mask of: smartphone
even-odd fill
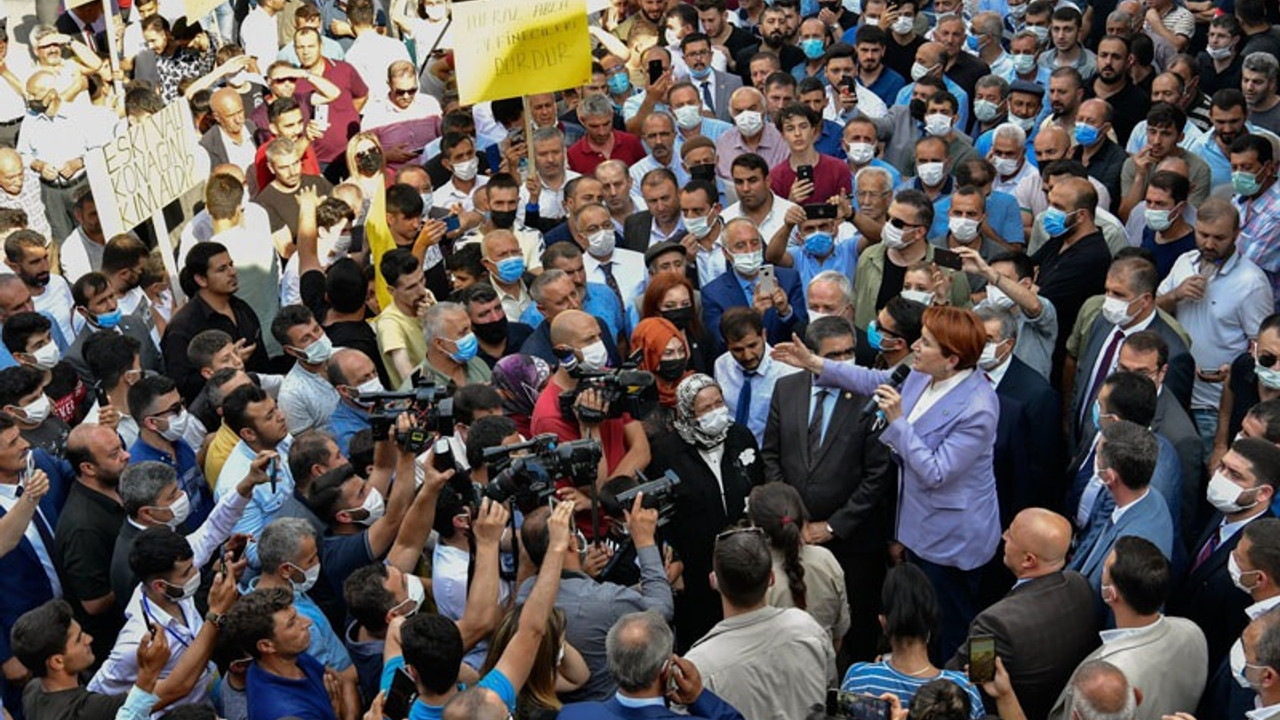
[[[813,166],[809,165],[800,165],[796,170],[797,179],[812,183],[814,179],[813,170]]]
[[[963,266],[963,262],[961,256],[953,251],[941,248],[936,248],[934,252],[933,262],[939,266],[955,270],[961,270]]]
[[[847,718],[851,720],[889,720],[891,708],[889,701],[875,696],[834,689],[829,689],[827,697],[827,713],[828,717]]]
[[[444,220],[447,232],[456,232],[460,227],[460,222],[458,217],[455,213],[451,213],[445,217]]]
[[[807,204],[803,206],[807,219],[811,220],[828,219],[833,219],[837,217],[838,206],[828,203],[819,203],[815,204]]]
[[[661,60],[651,60],[648,65],[648,76],[650,84],[654,84],[660,79],[664,72],[664,68]]]
[[[268,470],[268,475],[270,482],[273,495],[277,491],[278,471],[278,458],[273,458],[269,461]]]
[[[321,123],[328,124],[329,120],[329,106],[326,104],[313,105],[313,120]]]
[[[21,479],[22,483],[25,484],[32,476],[36,470],[36,466],[34,458],[34,453],[32,450],[28,450],[25,457],[25,465]]]
[[[520,127],[508,132],[507,139],[510,147],[513,147],[522,144],[525,140],[523,127]]]
[[[671,694],[678,693],[679,687],[677,677],[680,672],[679,667],[673,662],[669,662],[666,684],[666,693]]]
[[[105,407],[111,404],[108,396],[105,390],[99,382],[94,384],[96,398],[99,408]]]
[[[853,76],[849,75],[844,77],[841,81],[841,86],[846,90],[849,95],[856,95],[856,83]]]
[[[969,679],[975,683],[984,683],[993,681],[995,677],[995,659],[996,655],[995,640],[994,635],[975,635],[970,638],[968,645],[969,667]]]
[[[417,696],[416,685],[410,675],[402,668],[395,672],[383,706],[383,716],[392,720],[406,720],[409,716],[411,708]]]
[[[775,276],[774,267],[771,265],[763,265],[759,271],[757,283],[757,290],[762,293],[771,293],[778,287]]]
[[[442,437],[437,439],[434,445],[433,460],[433,468],[438,472],[444,472],[455,469],[455,463],[451,445],[447,438]]]

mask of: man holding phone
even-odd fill
[[[851,227],[839,219],[841,208],[836,202],[788,207],[783,226],[769,239],[765,260],[783,268],[793,268],[799,273],[801,281],[806,287],[819,273],[830,270],[838,272],[847,277],[853,276],[857,259],[857,243],[852,241],[854,234]]]
[[[735,218],[726,224],[723,233],[723,250],[729,270],[702,289],[704,323],[722,349],[725,343],[720,335],[720,318],[728,308],[743,306],[752,306],[762,315],[768,343],[786,342],[794,328],[807,322],[807,312],[799,275],[794,270],[764,265],[763,241],[760,231],[752,221],[746,218]]]

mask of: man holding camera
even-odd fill
[[[572,416],[565,415],[560,395],[574,392],[583,374],[604,371],[607,366],[607,351],[599,325],[594,317],[578,310],[565,310],[555,317],[551,326],[551,342],[561,362],[536,403],[532,417],[533,434],[553,433],[562,441],[590,439],[600,442],[603,452],[596,484],[601,485],[607,478],[618,475],[633,475],[648,465],[651,457],[649,444],[642,425],[625,412],[611,418],[610,408],[598,389],[590,388],[578,392],[572,406]]]

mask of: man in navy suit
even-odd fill
[[[0,536],[9,536],[8,530],[14,530],[15,544],[3,543],[10,549],[0,554],[0,609],[0,667],[3,671],[3,702],[12,713],[21,707],[21,691],[31,674],[12,653],[10,645],[11,629],[21,615],[62,594],[56,566],[56,547],[54,542],[57,514],[47,475],[39,468],[29,477],[23,478],[29,446],[11,420],[0,415],[0,529]],[[11,513],[14,517],[8,522],[3,522]]]
[[[1062,454],[1061,437],[1053,423],[1042,419],[1056,417],[1060,411],[1060,398],[1047,379],[1013,355],[1018,339],[1019,322],[1009,310],[983,303],[976,311],[985,328],[987,344],[979,364],[996,391],[1000,404],[995,451],[995,470],[1003,524],[1008,525],[1021,510],[1030,507],[1048,507],[1060,497],[1050,479],[1054,477],[1061,466]]]
[[[604,702],[587,702],[570,704],[563,707],[559,715],[560,720],[662,720],[686,717],[667,709],[667,698],[687,707],[688,716],[721,720],[743,720],[741,713],[712,692],[703,688],[701,678],[694,664],[673,654],[673,633],[664,619],[655,611],[629,613],[620,618],[609,631],[605,641],[609,664],[619,688],[614,698]],[[669,680],[675,684],[675,690],[667,692]]]
[[[1172,557],[1173,541],[1173,524],[1168,508],[1160,494],[1150,483],[1159,450],[1155,435],[1137,423],[1121,420],[1107,424],[1102,430],[1097,449],[1097,474],[1104,488],[1095,502],[1095,508],[1102,508],[1103,496],[1111,497],[1115,508],[1104,516],[1094,518],[1086,535],[1081,539],[1068,566],[1086,577],[1095,593],[1100,593],[1104,563],[1117,539],[1126,536],[1138,536],[1150,541],[1167,559]]]
[[[1215,469],[1207,491],[1207,499],[1217,512],[1193,547],[1190,569],[1169,599],[1168,612],[1191,619],[1204,631],[1208,644],[1209,668],[1213,671],[1226,656],[1231,645],[1243,630],[1248,618],[1244,611],[1252,602],[1249,595],[1237,589],[1231,577],[1229,559],[1238,546],[1248,549],[1244,532],[1255,520],[1271,517],[1271,509],[1280,475],[1280,448],[1262,439],[1241,438],[1234,443]],[[1257,583],[1251,575],[1248,582]]]
[[[791,269],[770,266],[776,280],[771,289],[761,284],[761,270],[763,266],[763,239],[758,229],[750,220],[739,218],[728,222],[724,229],[723,250],[729,270],[702,288],[703,324],[712,333],[721,350],[725,347],[719,328],[721,315],[730,307],[753,306],[763,317],[767,340],[771,344],[786,342],[808,320],[803,287],[798,273]]]

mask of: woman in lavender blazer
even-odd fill
[[[799,340],[774,347],[773,358],[814,373],[817,384],[874,396],[887,424],[879,439],[890,448],[900,469],[896,539],[909,551],[909,559],[928,574],[942,605],[942,636],[938,648],[941,657],[949,658],[967,634],[969,623],[977,612],[980,570],[994,555],[1001,535],[993,462],[999,407],[996,394],[985,374],[976,366],[987,339],[982,321],[971,311],[947,307],[931,307],[924,312],[922,335],[912,347],[916,357],[900,391],[886,384],[891,372],[863,368],[851,362],[829,362],[811,352]]]

